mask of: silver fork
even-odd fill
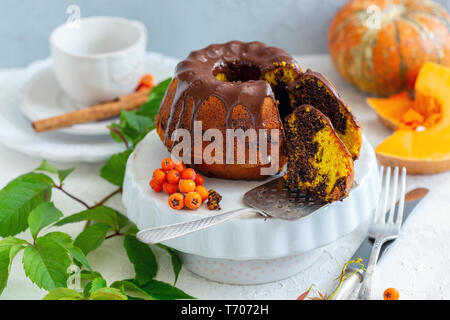
[[[368,237],[374,239],[374,243],[369,260],[368,265],[361,288],[359,292],[358,298],[362,300],[370,300],[371,296],[372,280],[381,247],[386,242],[397,238],[399,234],[403,217],[406,177],[406,168],[402,167],[400,180],[400,190],[398,196],[399,167],[394,168],[392,177],[393,181],[391,187],[391,167],[386,168],[382,166],[380,170],[381,183],[382,187],[384,180],[384,185],[381,197],[375,212],[373,221],[369,228]],[[396,217],[395,215],[396,199],[400,197]],[[387,212],[390,195],[392,195],[390,210]]]

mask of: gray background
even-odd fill
[[[23,66],[34,60],[49,56],[48,36],[56,26],[65,22],[68,17],[66,10],[70,4],[80,5],[82,17],[97,15],[108,15],[140,20],[146,24],[149,32],[149,40],[148,49],[181,58],[185,57],[190,51],[214,42],[218,43],[234,39],[247,41],[258,40],[281,47],[293,54],[323,53],[327,51],[326,37],[328,25],[334,14],[348,0],[126,0],[0,0],[0,37],[1,41],[0,60],[0,67],[18,67]],[[450,0],[436,0],[449,10]]]

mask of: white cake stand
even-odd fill
[[[258,284],[280,280],[291,276],[310,266],[320,255],[324,246],[348,234],[366,221],[372,213],[379,196],[380,189],[376,158],[372,147],[363,136],[363,144],[359,161],[355,161],[355,180],[357,184],[351,191],[349,196],[342,201],[331,204],[306,217],[296,221],[286,221],[275,219],[264,219],[253,213],[192,234],[165,242],[165,244],[180,251],[185,267],[197,274],[208,279],[225,283],[240,284]],[[160,166],[160,160],[170,155],[154,130],[138,146],[128,161],[123,190],[123,202],[127,209],[128,217],[135,222],[140,230],[153,227],[197,219],[215,214],[204,206],[195,211],[184,210],[180,211],[172,210],[168,205],[168,196],[163,193],[156,193],[150,189],[149,184],[153,171]],[[239,181],[205,178],[205,187],[214,189],[224,197],[221,203],[222,212],[246,206],[241,199],[246,192],[262,183],[257,181]]]

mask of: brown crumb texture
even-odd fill
[[[306,104],[311,105],[318,109],[329,118],[338,135],[347,147],[354,159],[358,159],[361,146],[361,129],[359,124],[354,117],[349,108],[342,100],[334,87],[327,78],[319,73],[308,70],[308,71],[300,76],[295,82],[291,84],[289,88],[291,103],[297,106]]]
[[[331,123],[323,113],[310,105],[303,105],[295,109],[293,113],[286,117],[284,126],[285,130],[288,161],[287,170],[287,183],[290,189],[298,189],[308,194],[318,202],[330,202],[343,199],[347,196],[353,181],[353,159],[346,147],[336,134]]]
[[[207,206],[209,210],[221,210],[221,208],[219,204],[222,199],[222,196],[218,193],[212,189],[208,191],[208,199]]]

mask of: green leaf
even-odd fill
[[[90,296],[96,291],[102,288],[106,288],[107,287],[107,283],[106,282],[103,278],[99,277],[101,278],[97,278],[90,282],[89,287],[89,296]]]
[[[127,296],[120,290],[115,288],[101,288],[92,293],[92,294],[89,299],[96,300],[127,300]]]
[[[98,223],[89,226],[83,231],[78,235],[74,242],[74,245],[82,250],[85,255],[101,246],[105,239],[107,232],[111,230],[111,228],[108,224]]]
[[[144,285],[140,285],[139,287],[152,297],[159,300],[167,300],[188,299],[197,299],[187,294],[183,291],[167,283],[155,280],[151,280],[151,281]]]
[[[169,78],[159,83],[159,84],[154,87],[150,93],[148,101],[141,106],[141,108],[137,112],[138,116],[139,115],[145,116],[152,120],[154,119],[158,112],[162,100],[172,80],[173,79]]]
[[[157,244],[157,246],[167,251],[171,257],[171,262],[175,277],[174,284],[176,284],[180,272],[182,268],[182,262],[180,257],[179,256],[177,251],[173,249],[162,244]]]
[[[72,289],[64,288],[58,288],[49,292],[43,299],[44,300],[83,300],[83,299],[82,295],[78,292]]]
[[[102,276],[101,276],[94,278],[92,281],[88,282],[84,288],[83,293],[83,295],[87,298],[89,298],[93,293],[99,289],[107,287],[107,283],[106,280],[104,280]]]
[[[113,130],[110,129],[112,128],[118,131],[124,135],[127,140],[131,140],[126,138],[127,138],[124,133],[123,133],[121,128],[119,124],[115,123],[113,123],[109,126],[110,130],[110,136],[117,142],[118,142],[122,143],[123,141],[121,137]]]
[[[42,160],[42,161],[39,167],[34,170],[37,171],[42,171],[54,174],[56,174],[58,173],[58,169],[53,166],[46,160]]]
[[[145,131],[145,132],[141,134],[136,138],[133,141],[133,146],[135,146],[146,137],[147,133],[151,131],[150,127],[149,129]]]
[[[119,142],[123,141],[116,132],[113,131],[116,130],[121,133],[128,143],[134,147],[144,138],[146,134],[154,128],[154,119],[158,112],[161,102],[170,83],[171,79],[167,79],[156,86],[151,91],[148,99],[138,111],[129,111],[121,110],[120,123],[112,125],[111,135],[113,139]]]
[[[88,281],[92,281],[96,279],[97,278],[102,278],[101,274],[95,271],[90,271],[82,270],[80,275],[81,279],[81,280]]]
[[[134,299],[154,300],[154,298],[145,291],[142,289],[130,279],[131,280],[126,280],[118,281],[114,282],[111,286],[122,290],[123,291],[127,294],[127,296],[131,297]]]
[[[43,160],[39,167],[34,170],[37,171],[42,171],[54,174],[57,174],[61,184],[67,177],[69,175],[76,169],[74,168],[60,170],[53,166],[45,160]]]
[[[141,242],[134,236],[130,235],[126,235],[124,239],[124,246],[126,250],[128,257],[130,261],[134,266],[135,272],[135,279],[138,285],[144,284],[150,281],[156,276],[158,269],[156,258],[153,252],[149,246]]]
[[[136,235],[139,231],[139,230],[136,225],[132,224],[130,224],[130,227],[125,231],[124,232],[125,235]]]
[[[0,296],[3,291],[7,285],[8,280],[11,266],[13,260],[17,253],[24,248],[27,242],[21,239],[10,237],[0,240]]]
[[[130,228],[135,225],[126,217],[126,216],[121,213],[117,211],[116,212],[117,216],[119,225],[119,229],[121,229],[127,226],[130,226]]]
[[[49,200],[51,196],[52,181],[47,175],[31,173],[19,177],[12,181],[0,191],[0,236],[5,237],[15,235],[27,229],[28,225],[28,217],[30,212],[40,204]]]
[[[84,287],[83,291],[83,295],[85,298],[89,298],[90,294],[91,296],[92,281],[89,281]]]
[[[44,174],[40,173],[30,172],[31,173],[27,173],[20,176],[14,180],[9,183],[11,183],[16,180],[29,181],[34,181],[39,182],[43,184],[46,184],[50,186],[55,186],[54,182],[53,181],[50,177]]]
[[[122,111],[121,114],[120,127],[120,131],[133,146],[136,146],[139,141],[151,130],[154,128],[153,120],[147,117],[136,114],[136,111]]]
[[[72,240],[71,236],[66,233],[57,231],[43,235],[41,238],[47,238],[47,239],[56,241],[63,245],[70,244],[71,244],[73,240]]]
[[[81,264],[85,266],[89,271],[93,271],[86,257],[80,248],[74,246],[72,242],[72,238],[67,234],[62,232],[51,232],[42,237],[43,238],[52,239],[56,241],[64,247],[73,258]]]
[[[92,270],[91,266],[90,266],[88,261],[85,255],[81,249],[77,247],[72,244],[66,244],[65,247],[73,258],[77,261],[83,265],[90,271]]]
[[[118,186],[122,186],[125,174],[125,170],[127,161],[129,157],[133,150],[126,150],[126,151],[113,155],[105,164],[102,168],[100,172],[101,177],[113,184]]]
[[[44,228],[57,221],[64,216],[51,202],[46,202],[39,205],[31,211],[28,218],[28,222],[31,234],[34,240],[40,231]]]
[[[117,231],[120,227],[118,215],[119,213],[115,210],[111,208],[104,206],[100,206],[95,208],[87,210],[74,214],[63,219],[56,224],[56,226],[61,226],[70,223],[74,223],[82,221],[92,221],[109,225],[113,229]]]
[[[121,133],[132,147],[134,146],[133,143],[134,140],[139,137],[140,133],[131,127],[130,125],[127,121],[124,115],[121,112],[120,119],[120,131]]]
[[[147,117],[139,115],[136,114],[136,113],[124,110],[121,110],[121,114],[122,118],[128,126],[136,132],[136,134],[142,133],[143,131],[152,126],[153,126],[153,121]]]
[[[59,170],[58,172],[58,176],[60,180],[60,184],[61,183],[76,169],[74,168],[68,168],[70,169]]]
[[[67,269],[71,264],[71,260],[66,249],[54,239],[42,237],[35,240],[35,245],[27,247],[24,252],[23,263],[26,275],[39,287],[49,291],[61,287],[66,287],[68,276]]]

